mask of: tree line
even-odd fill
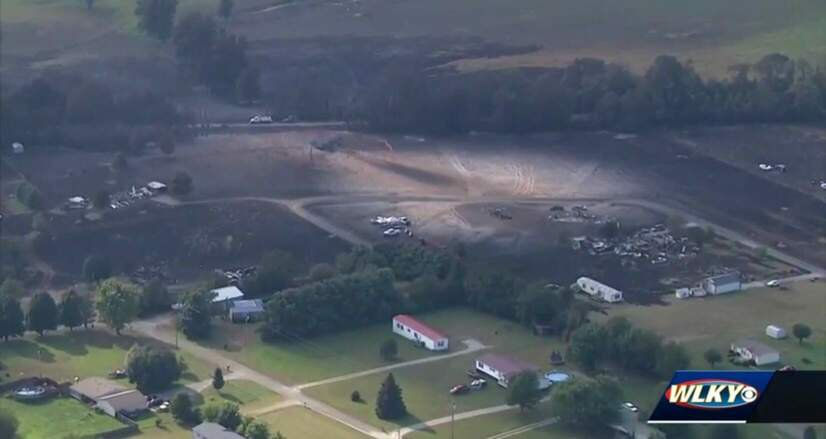
[[[295,286],[289,280],[292,276],[284,274],[274,275],[289,264],[279,265],[275,272],[265,268],[247,283],[262,288],[262,278],[280,280],[266,285],[280,285],[285,289],[256,290],[256,295],[266,300],[266,320],[261,329],[263,338],[289,340],[320,335],[386,321],[398,313],[417,313],[457,305],[469,305],[481,311],[518,322],[531,329],[541,326],[544,333],[567,334],[584,322],[589,305],[575,300],[569,288],[530,284],[505,272],[485,270],[474,271],[468,268],[463,258],[464,250],[460,247],[444,250],[415,245],[380,244],[372,248],[356,247],[336,258],[335,266],[325,264],[309,271],[325,273],[321,279],[308,278],[303,285]]]
[[[173,103],[166,97],[150,92],[117,93],[99,82],[70,74],[52,73],[35,79],[0,99],[0,135],[3,146],[17,141],[29,145],[51,144],[87,150],[113,150],[131,154],[141,153],[149,142],[159,142],[169,137],[181,137],[186,134],[179,126],[185,123],[185,117],[177,111]]]
[[[570,129],[600,129],[637,130],[658,126],[779,122],[813,122],[826,120],[826,69],[814,66],[805,60],[793,60],[783,54],[768,54],[756,63],[733,66],[729,77],[724,79],[704,79],[688,64],[668,55],[658,56],[644,74],[638,75],[619,65],[592,58],[578,59],[564,68],[526,69],[458,74],[424,72],[412,69],[389,68],[350,116],[352,121],[365,121],[372,130],[425,132],[448,134],[482,131],[517,133]]]

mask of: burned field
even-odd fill
[[[101,255],[112,261],[115,272],[137,278],[158,276],[172,283],[192,280],[214,269],[226,269],[257,263],[263,254],[276,249],[285,251],[293,255],[299,263],[308,264],[331,261],[336,254],[346,249],[346,244],[297,217],[281,206],[261,202],[228,203],[165,207],[152,204],[138,212],[123,212],[110,216],[103,222],[84,222],[77,224],[69,217],[55,217],[51,225],[52,232],[41,236],[35,244],[38,255],[67,279],[80,279],[84,259],[91,255]]]

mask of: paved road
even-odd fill
[[[554,417],[541,421],[515,428],[511,430],[490,436],[486,439],[504,439],[519,435],[520,434],[537,429],[554,424],[554,423],[558,422],[558,418]]]
[[[302,390],[307,388],[319,386],[352,379],[377,373],[384,372],[400,368],[443,360],[454,357],[463,355],[489,348],[489,347],[474,339],[469,339],[461,341],[467,346],[464,349],[447,354],[423,358],[381,367],[357,372],[308,383],[303,384],[293,387],[298,390]]]
[[[472,418],[480,416],[488,415],[517,409],[518,406],[503,405],[496,406],[456,413],[452,416],[447,416],[426,421],[401,428],[396,435],[404,436],[415,431],[425,430],[430,428],[449,423],[452,421],[458,421]],[[550,398],[547,396],[540,401],[546,401]]]

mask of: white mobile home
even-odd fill
[[[509,381],[520,373],[527,371],[532,371],[537,373],[537,377],[539,381],[539,389],[545,389],[550,387],[551,383],[543,374],[539,374],[539,368],[532,364],[516,359],[502,355],[490,353],[480,357],[475,360],[475,369],[497,380],[498,384],[503,387],[508,387]]]
[[[623,300],[623,293],[620,291],[611,287],[596,281],[587,277],[580,277],[577,281],[577,285],[579,286],[580,290],[591,296],[610,303],[615,303]]]
[[[443,334],[408,315],[396,315],[393,319],[393,332],[415,342],[420,344],[429,350],[440,351],[448,349],[448,338]]]

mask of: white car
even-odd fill
[[[384,231],[383,234],[386,237],[395,237],[401,234],[401,229],[392,228]]]
[[[774,169],[773,165],[762,163],[758,165],[759,169],[765,171],[770,171]]]
[[[771,280],[767,281],[765,285],[768,287],[772,288],[779,287],[780,285],[780,281],[775,279],[776,280]]]
[[[251,117],[249,121],[249,124],[266,124],[273,123],[273,120],[271,116],[261,115],[256,115],[252,117]]]
[[[621,405],[623,405],[623,407],[631,411],[632,412],[638,412],[638,407],[634,404],[630,402],[625,402]]]

